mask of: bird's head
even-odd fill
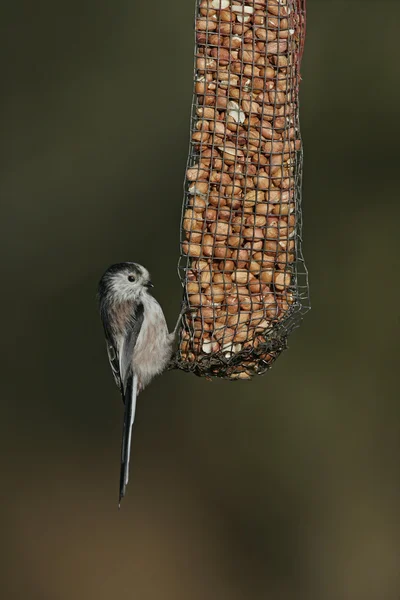
[[[131,300],[138,300],[143,293],[147,293],[149,288],[153,287],[149,273],[146,268],[136,263],[130,262],[125,262],[112,265],[106,271],[100,281],[99,286],[99,297],[101,301],[108,300],[115,302],[125,302]]]

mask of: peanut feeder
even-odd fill
[[[305,33],[305,0],[196,0],[194,93],[191,123],[191,137],[181,224],[181,253],[179,268],[185,299],[191,311],[183,320],[174,366],[202,376],[249,380],[254,374],[263,374],[286,347],[288,335],[299,323],[308,306],[307,275],[301,251],[301,205],[302,145],[299,122],[299,101],[300,65]]]

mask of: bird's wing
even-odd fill
[[[118,353],[116,347],[111,339],[107,337],[106,342],[107,352],[110,364],[115,381],[121,392],[123,392],[120,374]]]
[[[126,392],[128,378],[133,374],[132,369],[132,358],[135,346],[140,333],[143,322],[144,314],[144,308],[142,303],[137,303],[135,307],[130,319],[125,336],[121,344],[119,355],[119,368],[120,376],[124,392]]]
[[[138,303],[135,307],[130,317],[125,335],[121,340],[117,340],[108,326],[107,320],[103,319],[106,341],[107,352],[111,368],[115,381],[121,392],[124,403],[127,380],[132,371],[132,358],[133,352],[143,321],[144,311],[142,303]]]

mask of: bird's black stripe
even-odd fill
[[[123,387],[125,390],[128,377],[132,374],[132,357],[143,322],[144,318],[144,308],[143,303],[139,302],[135,307],[134,313],[131,316],[123,350],[122,363],[125,373],[123,381],[122,380]],[[122,389],[122,391],[123,398],[126,397]]]

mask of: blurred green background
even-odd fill
[[[108,264],[125,259],[143,262],[150,270],[171,327],[180,307],[181,289],[176,273],[183,178],[187,153],[192,86],[193,0],[143,2],[90,0],[3,3],[1,20],[2,90],[1,214],[3,331],[1,451],[1,597],[7,600],[105,600],[121,597],[143,600],[398,600],[400,596],[400,409],[398,399],[398,316],[399,80],[398,28],[400,4],[393,2],[308,0],[308,34],[303,66],[301,122],[305,146],[304,213],[304,252],[310,274],[312,309],[269,375],[249,383],[208,382],[180,372],[168,372],[140,396],[134,434],[129,491],[119,513],[117,504],[122,406],[107,361],[95,297],[97,281]]]

